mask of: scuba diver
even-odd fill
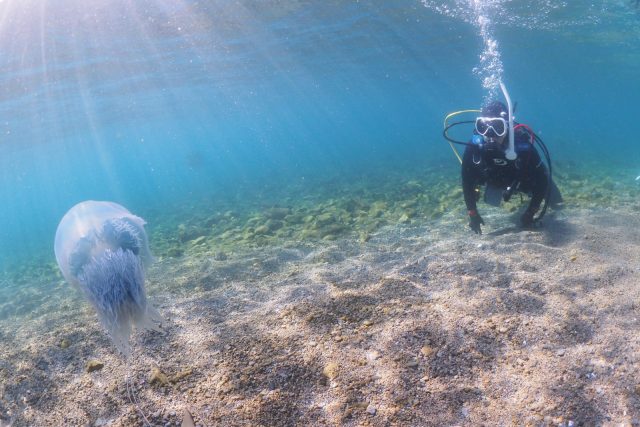
[[[450,114],[445,120],[444,136],[448,141],[467,146],[462,157],[454,150],[461,163],[462,186],[469,219],[469,226],[477,235],[482,233],[481,226],[484,222],[477,209],[479,194],[478,187],[486,184],[483,201],[494,206],[499,206],[502,201],[508,202],[515,193],[529,194],[531,198],[527,209],[521,214],[520,221],[523,228],[533,227],[544,215],[549,203],[555,205],[562,202],[562,198],[557,187],[551,178],[551,161],[545,145],[529,126],[515,123],[508,94],[505,87],[500,84],[509,107],[498,101],[491,102],[479,110],[466,110]],[[453,126],[464,123],[474,123],[475,128],[470,142],[457,141],[448,136],[447,132]],[[474,122],[464,121],[448,125],[447,120],[455,114],[479,111],[480,115]],[[546,166],[536,148],[536,143],[542,152],[546,161]],[[540,214],[534,218],[544,200],[545,202]]]

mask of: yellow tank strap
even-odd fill
[[[481,112],[481,110],[475,109],[468,109],[466,110],[462,110],[454,112],[451,113],[446,116],[444,120],[444,127],[446,130],[448,120],[452,117],[456,116],[460,114],[469,113],[477,113]],[[454,146],[451,142],[447,140],[455,155],[461,164],[462,164],[462,158]]]

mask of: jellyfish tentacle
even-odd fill
[[[105,221],[101,233],[101,238],[112,246],[130,250],[137,255],[139,254],[144,242],[140,232],[136,225],[126,218],[113,218]]]
[[[143,324],[147,310],[147,302],[143,286],[144,282],[144,270],[140,259],[130,250],[124,250],[120,248],[114,251],[108,250],[85,266],[78,278],[87,298],[94,307],[101,322],[116,345],[123,354],[129,354],[130,350],[128,342],[134,326]]]

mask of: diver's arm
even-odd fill
[[[461,170],[462,180],[462,185],[465,203],[468,211],[477,211],[476,198],[476,186],[478,182],[477,175],[477,167],[473,161],[473,154],[479,155],[479,150],[475,147],[467,146],[464,152],[463,157]]]

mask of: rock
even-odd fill
[[[372,205],[369,210],[369,216],[375,218],[377,218],[383,216],[385,212],[386,212],[388,208],[386,202],[381,201],[377,201],[372,204]]]
[[[182,256],[184,252],[181,248],[175,247],[171,247],[166,251],[167,256],[174,258],[177,257]]]
[[[373,322],[370,320],[365,320],[363,323],[363,324],[365,327],[369,327],[373,325]]]
[[[370,404],[369,404],[366,409],[366,412],[371,415],[375,415],[377,411],[377,409],[374,405]]]
[[[228,259],[228,257],[225,252],[219,251],[215,253],[213,258],[217,261],[224,261]]]
[[[86,372],[90,373],[95,371],[100,370],[104,367],[104,363],[100,361],[96,360],[91,360],[89,361],[88,361],[85,368]]]
[[[563,349],[561,349],[556,352],[556,355],[561,357],[565,355],[565,350]]]
[[[367,352],[366,356],[367,360],[372,361],[374,361],[380,358],[380,356],[381,356],[379,352],[375,350],[373,350],[368,352]]]
[[[431,347],[427,345],[426,345],[422,347],[420,351],[423,356],[427,357],[431,356],[434,352],[434,349]]]
[[[333,214],[331,212],[327,212],[320,215],[315,218],[315,220],[316,226],[321,227],[327,226],[336,222],[337,222],[337,220]]]
[[[282,221],[278,220],[268,220],[266,224],[265,224],[271,232],[278,230],[283,227],[284,223]]]
[[[151,369],[151,372],[149,378],[149,384],[168,385],[169,381],[167,377],[159,368],[155,367]]]
[[[206,238],[205,236],[200,236],[192,240],[191,241],[190,243],[194,246],[198,245],[205,242]]]
[[[177,234],[178,239],[183,243],[197,238],[203,236],[204,232],[199,227],[188,226],[184,224],[179,224]]]
[[[291,213],[291,209],[287,208],[274,207],[269,209],[264,212],[264,216],[270,219],[277,220],[281,220]]]
[[[330,362],[324,367],[323,371],[323,375],[332,380],[336,378],[338,375],[339,368],[337,364],[333,362]]]
[[[256,235],[263,235],[269,233],[269,227],[266,225],[262,225],[258,227],[254,231]]]
[[[63,338],[59,343],[59,347],[63,349],[64,349],[68,348],[71,344],[70,340],[66,338]]]

